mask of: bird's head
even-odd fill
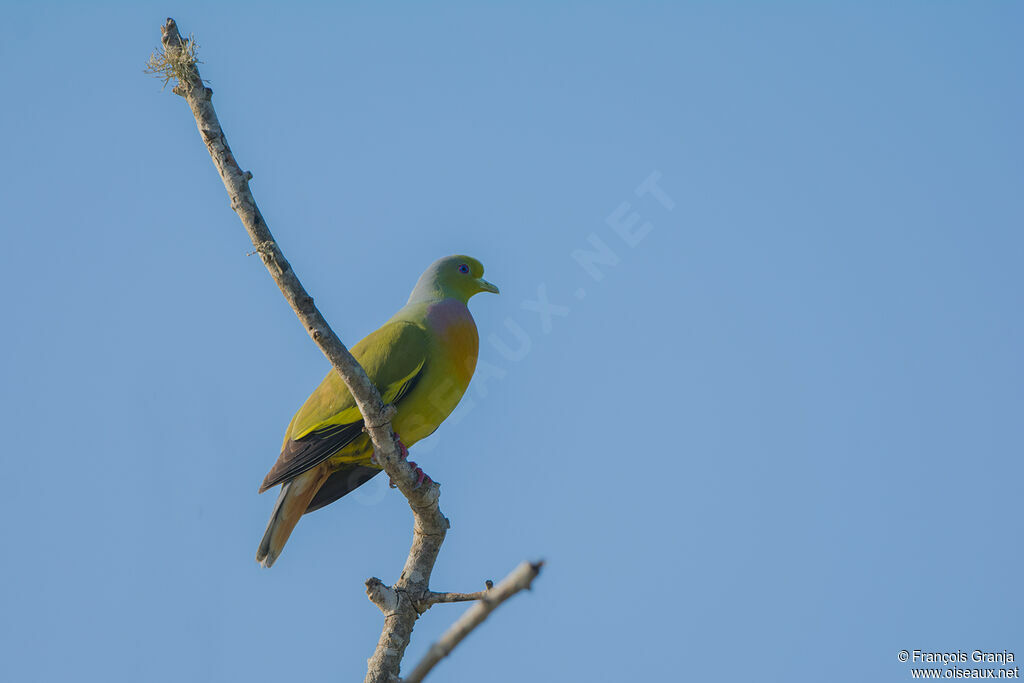
[[[422,274],[409,299],[410,303],[416,301],[452,298],[465,302],[474,295],[481,292],[499,293],[498,287],[483,279],[484,266],[476,259],[465,255],[454,255],[437,260]]]

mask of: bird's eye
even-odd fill
[[[466,264],[460,264],[458,267],[458,271],[463,274],[467,274],[471,271],[470,270],[469,266]]]

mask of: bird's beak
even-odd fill
[[[482,278],[478,278],[477,281],[479,287],[481,291],[499,294],[499,288],[495,285],[487,281]]]

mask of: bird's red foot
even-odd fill
[[[414,468],[414,474],[418,477],[414,488],[418,488],[425,482],[432,482],[431,478],[423,472],[414,461],[408,461],[409,451],[396,432],[391,432],[396,446],[398,448],[401,459],[407,461],[410,466]],[[389,488],[397,488],[397,486],[389,476]],[[375,453],[372,459],[376,465],[377,462]]]
[[[413,461],[409,461],[408,464],[414,468],[414,474],[417,475],[417,480],[414,489],[418,489],[424,482],[432,482],[431,478]]]
[[[396,446],[399,450],[400,456],[403,460],[407,459],[409,455],[408,449],[402,441],[399,435],[395,432],[393,432],[392,435],[395,442]]]
[[[403,460],[407,459],[409,455],[408,449],[402,441],[399,435],[393,431],[392,436],[396,447],[399,451],[400,458]],[[380,461],[375,450],[372,454],[370,459],[372,464],[379,466]]]
[[[413,488],[417,489],[425,483],[423,482],[432,482],[432,479],[413,461],[408,461],[409,465],[414,468],[414,474],[418,477]],[[397,488],[397,486],[389,476],[389,488]]]

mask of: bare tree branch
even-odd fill
[[[252,173],[242,171],[232,153],[211,102],[212,90],[204,85],[196,67],[195,50],[190,41],[183,41],[174,20],[169,18],[161,29],[164,54],[151,59],[151,69],[156,70],[153,65],[163,64],[178,82],[172,91],[186,98],[196,120],[198,128],[230,197],[233,210],[237,213],[270,274],[310,335],[349,388],[364,418],[379,460],[393,480],[411,493],[415,478],[412,468],[401,461],[390,431],[390,422],[393,412],[384,406],[378,391],[362,368],[326,322],[281,251],[260,212],[248,186]],[[426,503],[422,490],[417,497]]]
[[[442,636],[437,642],[432,645],[424,657],[407,677],[403,679],[403,683],[419,683],[441,659],[445,657],[498,606],[521,590],[529,589],[533,580],[540,572],[543,562],[532,563],[524,562],[514,570],[494,588],[485,592],[478,602],[467,610]]]
[[[237,213],[271,276],[314,341],[346,384],[357,404],[374,447],[376,460],[407,499],[414,516],[414,535],[408,557],[399,579],[390,587],[374,577],[366,582],[368,597],[385,614],[385,624],[373,656],[368,661],[367,683],[397,681],[402,658],[418,616],[433,603],[455,601],[439,598],[429,590],[430,576],[450,523],[439,510],[440,485],[430,480],[418,485],[415,470],[400,457],[390,424],[396,408],[384,404],[378,391],[359,364],[327,323],[284,256],[260,212],[248,185],[253,176],[251,172],[241,170],[231,151],[212,104],[212,90],[205,86],[197,68],[196,47],[193,38],[183,39],[174,20],[169,17],[161,29],[162,51],[152,55],[146,70],[164,79],[178,81],[172,91],[186,99],[195,118],[199,131],[230,197],[232,209]],[[471,594],[444,594],[466,596],[460,599],[477,599]],[[490,599],[489,592],[479,599]]]

